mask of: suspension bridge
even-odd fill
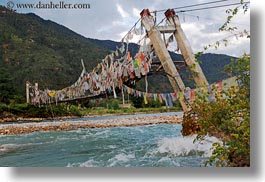
[[[148,9],[144,9],[140,14],[141,17],[122,39],[121,44],[116,50],[106,56],[91,72],[87,72],[82,59],[81,62],[83,69],[77,81],[73,84],[65,88],[58,90],[47,89],[41,90],[38,87],[38,83],[32,84],[29,82],[26,83],[26,94],[27,102],[36,105],[44,105],[54,103],[65,102],[87,98],[97,97],[111,92],[116,99],[117,97],[116,90],[120,90],[124,101],[124,92],[137,97],[143,97],[145,102],[151,98],[158,99],[165,102],[170,105],[174,101],[179,100],[184,111],[189,110],[189,102],[194,100],[196,93],[200,92],[206,88],[210,94],[214,84],[220,90],[237,85],[235,77],[209,85],[209,84],[200,66],[196,60],[194,54],[187,38],[182,28],[178,17],[173,9],[166,10],[164,14],[165,15],[166,25],[161,26],[160,23],[156,23],[156,15],[157,11],[151,13]],[[185,64],[191,71],[197,89],[192,89],[186,88],[175,65],[168,51],[168,45],[175,40],[184,59]],[[147,75],[151,73],[154,65],[158,65],[156,71],[163,69],[167,76],[174,92],[165,94],[161,93],[148,93]],[[129,42],[133,36],[144,35],[139,41],[140,45],[138,53],[132,56],[128,48]],[[146,87],[144,92],[129,87],[128,85],[134,85],[137,80],[142,78],[146,79]],[[141,28],[136,28],[137,22],[141,22]],[[165,34],[171,34],[167,40]],[[160,63],[154,62],[155,59],[159,59]]]

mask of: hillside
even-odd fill
[[[88,41],[83,37],[64,27],[51,21],[43,19],[34,14],[18,14],[10,13],[6,14],[0,13],[0,43],[1,47],[0,54],[0,67],[5,68],[8,72],[12,74],[13,80],[13,85],[16,85],[17,91],[21,94],[23,94],[25,81],[30,80],[31,82],[38,81],[41,87],[57,88],[61,88],[74,82],[80,74],[82,68],[79,60],[83,59],[87,67],[91,69],[104,57],[107,52],[107,50]]]
[[[17,95],[24,96],[26,79],[31,82],[38,81],[40,88],[45,88],[60,89],[73,83],[78,77],[81,71],[81,67],[80,60],[83,59],[87,69],[92,70],[110,50],[115,50],[120,43],[108,40],[99,40],[86,38],[63,26],[49,20],[45,20],[38,16],[32,13],[26,14],[18,14],[10,11],[0,6],[0,82],[1,80],[0,89],[3,90],[6,88],[15,88],[10,93]],[[222,71],[224,66],[229,63],[231,57],[226,55],[208,54],[204,54],[199,58],[202,62],[202,67],[209,82],[217,81],[226,77]],[[170,91],[171,88],[166,77],[156,76],[148,78],[150,91]],[[135,44],[130,44],[130,52],[136,52],[139,46]],[[182,56],[172,53],[173,59],[180,59]],[[180,71],[183,78],[187,78],[185,69]],[[186,79],[184,83],[189,84]],[[139,85],[143,84],[141,80]]]

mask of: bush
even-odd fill
[[[0,113],[5,112],[3,111],[8,111],[8,106],[6,104],[2,103],[0,103]]]
[[[36,117],[43,118],[47,118],[52,116],[51,112],[49,111],[47,107],[39,107],[33,106],[31,105],[28,110],[28,111],[25,112],[23,116],[24,117]]]
[[[142,108],[143,106],[143,98],[141,97],[132,97],[132,99],[131,99],[133,103],[133,106],[136,108]]]
[[[148,102],[149,103],[144,106],[146,107],[159,108],[163,105],[159,102],[158,98],[157,100],[151,99],[149,99]]]
[[[119,100],[115,99],[114,99],[110,101],[108,107],[110,109],[116,110],[120,108],[119,106],[120,102]]]
[[[81,117],[82,115],[78,107],[74,105],[71,105],[69,111],[70,114],[73,115]]]
[[[33,117],[46,118],[60,116],[66,116],[71,115],[78,116],[82,116],[82,115],[78,107],[74,105],[70,105],[70,107],[66,104],[50,105],[52,106],[46,105],[48,106],[43,106],[39,107],[25,103],[23,104],[10,104],[8,105],[4,104],[0,104],[0,114],[4,112],[6,112],[16,115],[14,116],[25,117]]]
[[[14,114],[24,113],[24,112],[28,111],[28,110],[30,107],[30,105],[26,103],[22,104],[10,104],[9,106],[9,110]]]
[[[239,88],[232,87],[226,91],[218,92],[216,94],[216,100],[213,102],[208,102],[208,99],[202,95],[191,105],[192,111],[188,114],[192,114],[199,118],[197,120],[199,127],[198,138],[202,139],[207,134],[216,136],[222,140],[223,144],[215,143],[213,145],[214,150],[208,162],[210,165],[239,167],[240,166],[250,166],[250,78],[249,71],[250,59],[248,56],[244,56],[236,61],[236,64],[230,65],[230,70],[234,70],[239,73],[238,80],[240,83]]]

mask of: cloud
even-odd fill
[[[121,16],[122,18],[126,18],[130,15],[126,12],[125,12],[120,4],[116,4],[117,10]]]
[[[70,10],[54,10],[32,9],[20,9],[16,11],[25,13],[32,12],[42,17],[63,25],[80,34],[86,37],[107,40],[105,39],[119,41],[135,23],[138,18],[140,18],[139,14],[142,9],[149,8],[151,11],[179,7],[205,2],[202,0],[178,1],[178,2],[170,0],[156,0],[151,2],[146,0],[129,0],[125,1],[119,0],[100,0],[94,1],[80,0],[76,1],[72,0],[68,0],[69,3],[90,3],[91,7],[90,9]],[[182,27],[194,51],[202,51],[204,45],[214,42],[221,39],[230,34],[228,33],[219,32],[218,28],[225,22],[227,15],[224,10],[231,7],[226,7],[222,8],[212,9],[207,10],[178,13]],[[211,52],[221,53],[233,55],[241,55],[245,52],[250,52],[250,46],[249,39],[239,40],[230,39],[233,41],[229,44],[229,47],[223,47],[217,50],[208,50]],[[250,11],[244,14],[241,7],[239,11],[240,14],[233,20],[231,25],[237,26],[241,30],[250,29]],[[157,14],[157,22],[164,18],[164,12],[162,12]],[[10,0],[1,0],[0,4],[4,5]],[[176,43],[169,46],[172,49],[176,49]],[[32,0],[26,0],[22,3],[32,3]],[[138,37],[135,36],[132,41],[137,42]],[[16,3],[21,1],[12,0]],[[233,2],[238,2],[238,0],[233,0]],[[56,0],[52,2],[60,2]],[[140,23],[136,26],[139,27]],[[162,23],[164,26],[165,22]]]
[[[139,9],[135,8],[133,8],[133,15],[136,17],[140,17],[140,13],[141,11]]]

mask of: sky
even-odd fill
[[[65,26],[83,36],[103,40],[108,40],[121,41],[122,38],[140,17],[139,13],[144,9],[148,8],[150,11],[187,6],[202,3],[211,2],[217,0],[179,0],[177,1],[169,0],[95,0],[64,0],[65,3],[80,3],[90,4],[90,9],[84,9],[30,9],[23,8],[19,9],[14,7],[19,13],[27,13],[32,12],[38,15],[44,19],[53,21],[57,23]],[[207,52],[226,54],[233,56],[241,56],[245,53],[250,53],[250,38],[241,38],[233,36],[228,32],[219,32],[219,28],[225,21],[227,16],[226,11],[229,8],[237,7],[235,6],[221,8],[187,12],[178,14],[182,27],[190,43],[194,53],[202,51],[204,46],[209,44],[213,44],[217,41],[228,37],[228,46],[221,45],[218,49],[211,48],[206,51]],[[241,6],[238,14],[231,23],[231,26],[237,26],[239,31],[245,30],[250,31],[250,11],[244,14]],[[51,1],[43,0],[20,0],[22,1],[13,0],[13,4],[22,3],[48,3]],[[213,6],[240,2],[240,0],[229,0],[224,2],[206,5],[209,6]],[[164,18],[164,13],[162,12],[157,14],[157,20],[158,22]],[[171,51],[177,49],[177,45],[174,41],[169,48]],[[10,1],[8,0],[1,0],[0,4],[5,5]],[[204,6],[177,9],[179,10],[199,8]],[[134,37],[133,42],[138,42],[138,37]],[[58,3],[62,0],[56,0],[52,3]],[[136,28],[140,28],[140,23],[137,23]],[[160,24],[165,26],[165,21]]]

